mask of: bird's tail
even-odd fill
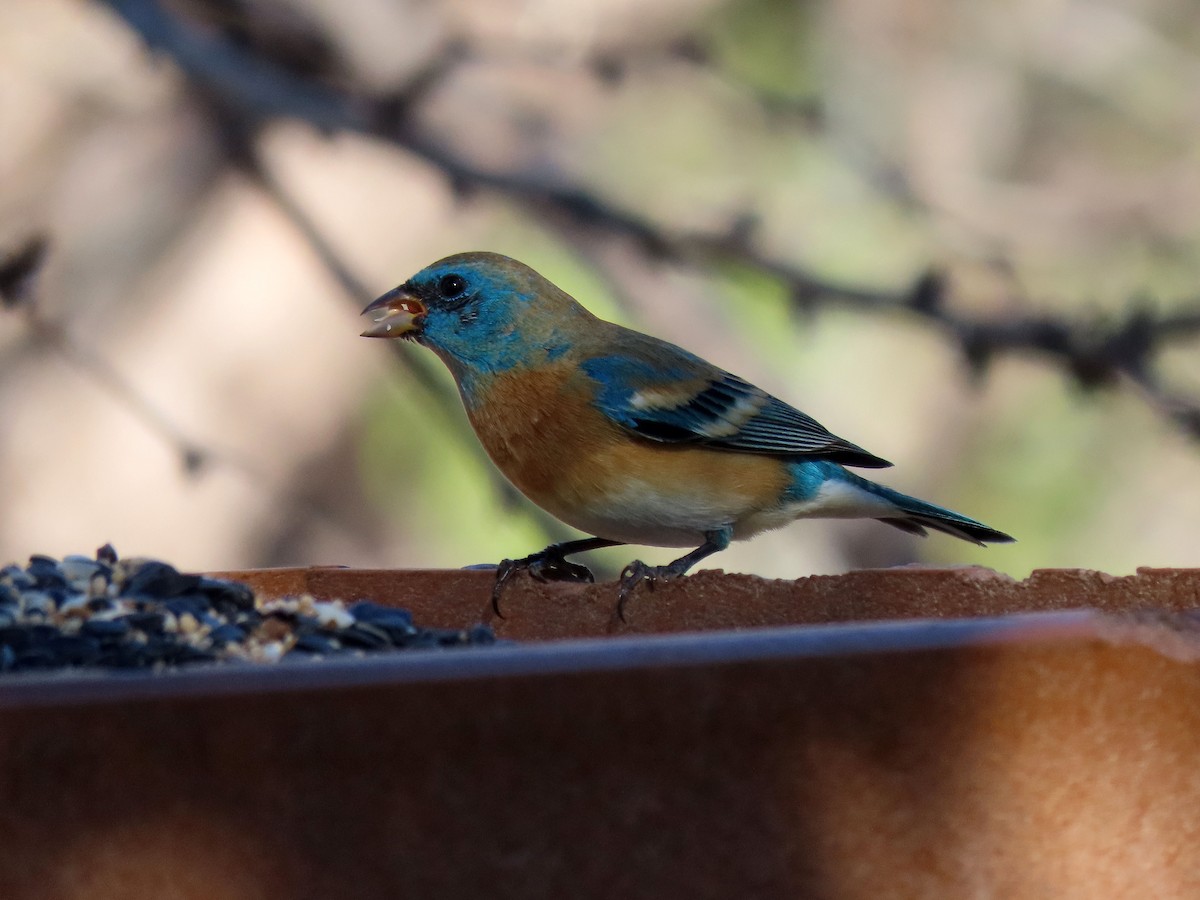
[[[847,472],[857,485],[891,504],[896,510],[895,515],[877,516],[879,520],[909,533],[925,536],[929,528],[979,545],[1014,542],[1014,538],[977,521],[952,511],[907,495]]]

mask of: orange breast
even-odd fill
[[[591,407],[583,385],[573,384],[578,375],[565,367],[549,367],[538,371],[505,373],[495,377],[473,407],[468,407],[468,416],[481,442],[494,462],[515,486],[536,502],[547,508],[562,487],[574,479],[573,473],[595,446],[612,443],[618,428]]]
[[[496,378],[469,415],[481,442],[497,466],[522,493],[561,520],[590,533],[634,542],[683,545],[694,542],[696,534],[776,505],[788,475],[778,458],[659,443],[632,437],[591,405],[587,385],[574,370],[554,367],[536,372],[507,373]]]

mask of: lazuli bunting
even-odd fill
[[[410,339],[434,351],[450,369],[476,434],[499,469],[529,499],[564,522],[595,537],[559,543],[519,560],[504,560],[499,569],[496,591],[516,571],[529,570],[534,577],[592,579],[586,567],[566,561],[565,556],[606,546],[633,544],[696,548],[666,566],[652,567],[636,560],[622,572],[619,610],[637,583],[676,578],[729,543],[806,517],[873,518],[919,536],[931,528],[977,544],[1012,541],[1011,537],[967,517],[898,492],[849,472],[844,466],[880,468],[891,464],[826,430],[812,418],[757,387],[672,344],[595,317],[563,291],[520,262],[494,253],[473,252],[451,256],[432,264],[364,309],[374,320],[363,336]]]

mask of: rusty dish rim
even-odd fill
[[[1101,614],[1085,609],[953,620],[925,619],[590,638],[522,643],[501,643],[494,646],[401,651],[349,659],[302,659],[271,664],[237,663],[200,665],[168,671],[63,670],[0,676],[0,708],[18,708],[353,688],[499,678],[549,676],[656,667],[696,667],[869,654],[918,652],[939,649],[1031,642],[1041,643],[1097,637]]]

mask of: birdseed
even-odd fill
[[[403,650],[495,644],[494,632],[483,624],[460,630],[416,626],[409,611],[365,601],[317,600],[308,595],[267,600],[242,583],[180,572],[164,561],[138,557],[120,558],[109,544],[92,556],[72,555],[61,559],[35,554],[24,567],[14,564],[0,568],[0,672],[89,667],[124,669],[158,669],[191,664],[241,661],[268,664],[289,659],[355,656]]]

